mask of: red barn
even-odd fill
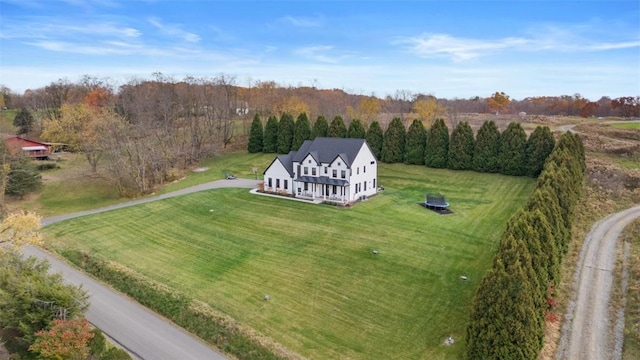
[[[13,136],[4,140],[8,148],[13,154],[17,154],[21,151],[31,158],[43,160],[48,158],[51,153],[51,144],[43,142],[32,140],[26,139],[19,136]]]

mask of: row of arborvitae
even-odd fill
[[[466,340],[467,344],[466,355],[467,359],[537,359],[542,347],[545,317],[551,300],[553,286],[559,281],[559,268],[571,237],[571,227],[574,216],[574,208],[580,197],[585,167],[584,149],[580,139],[576,134],[564,133],[546,161],[543,170],[538,178],[536,187],[525,208],[511,218],[501,239],[499,249],[493,261],[493,267],[481,282],[473,302]]]
[[[279,120],[274,116],[269,117],[264,127],[259,115],[255,115],[249,135],[248,148],[249,153],[287,153],[292,150],[297,150],[305,140],[321,137],[334,137],[365,138],[377,159],[387,163],[400,163],[424,165],[435,168],[448,168],[456,170],[473,170],[481,172],[491,172],[517,176],[526,175],[534,177],[539,175],[546,158],[554,146],[554,139],[548,127],[538,127],[528,139],[524,130],[519,123],[511,123],[505,131],[501,133],[493,121],[486,121],[479,130],[475,139],[473,131],[467,122],[460,122],[451,133],[442,119],[437,119],[430,128],[426,130],[421,120],[414,120],[407,130],[399,118],[394,118],[384,132],[376,120],[368,128],[358,119],[352,120],[347,128],[342,118],[337,115],[329,124],[323,116],[319,116],[312,127],[305,113],[300,114],[294,123],[293,116],[284,113]]]

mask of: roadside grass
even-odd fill
[[[626,305],[625,320],[624,341],[622,359],[625,360],[640,359],[640,221],[635,221],[626,228],[623,234],[623,239],[630,244],[629,258],[628,269],[629,267],[628,290],[626,296]]]
[[[458,359],[463,355],[465,330],[472,299],[479,282],[489,268],[507,218],[524,204],[534,185],[534,179],[433,169],[417,166],[379,164],[379,180],[386,188],[381,194],[347,209],[303,203],[248,194],[247,189],[218,189],[80,218],[52,225],[43,229],[49,247],[60,253],[69,250],[85,251],[123,265],[205,303],[294,351],[310,358]],[[254,166],[266,166],[274,156],[236,154],[210,162],[210,175],[227,168],[242,176]],[[427,192],[442,192],[451,204],[454,214],[442,216],[418,206]],[[457,341],[453,346],[442,345],[449,335]],[[267,293],[270,301],[262,300]]]

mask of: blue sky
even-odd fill
[[[237,85],[247,86],[257,81],[275,81],[282,85],[336,88],[351,92],[383,97],[402,90],[448,98],[486,97],[497,91],[504,91],[513,98],[580,94],[594,100],[604,96],[616,97],[640,95],[640,5],[639,1],[382,1],[281,1],[127,0],[0,0],[0,83],[18,92],[44,86],[60,78],[78,81],[83,74],[110,78],[119,85],[137,77],[147,79],[156,71],[180,80],[186,76],[211,77],[223,74],[235,77]]]

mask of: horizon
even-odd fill
[[[316,2],[286,1],[158,1],[85,0],[50,1],[44,0],[0,0],[0,83],[21,95],[25,90],[41,88],[60,79],[78,82],[83,75],[112,79],[117,87],[133,79],[150,80],[156,71],[178,82],[188,76],[212,78],[222,74],[234,78],[237,86],[250,87],[257,81],[273,81],[281,86],[339,89],[351,94],[371,95],[381,98],[403,91],[449,99],[491,96],[495,92],[504,92],[515,100],[539,96],[580,95],[593,101],[604,97],[640,96],[640,1],[479,1],[425,2],[341,1]]]

